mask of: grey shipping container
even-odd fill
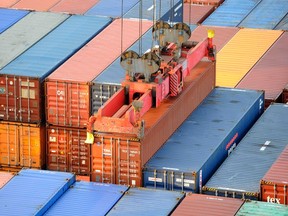
[[[22,169],[19,173],[10,180],[0,191],[0,215],[41,215],[60,197],[75,181],[75,175],[71,173],[59,172],[55,172],[43,170],[26,169]]]
[[[159,189],[201,192],[202,187],[231,152],[254,123],[264,111],[264,91],[241,90],[230,88],[225,88],[217,87],[210,93],[198,107],[190,115],[177,130],[168,140],[144,166],[143,171],[143,175],[144,187],[151,187]]]
[[[288,144],[287,128],[288,120],[288,105],[275,103],[269,106],[258,120],[249,131],[229,157],[225,160],[221,166],[204,186],[202,191],[206,194],[255,200],[259,200],[260,186],[259,187],[260,181]]]

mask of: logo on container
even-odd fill
[[[281,204],[280,202],[280,198],[275,198],[268,196],[267,197],[267,202]]]

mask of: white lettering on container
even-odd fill
[[[162,178],[160,178],[148,177],[148,181],[158,182],[162,182]]]

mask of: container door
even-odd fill
[[[100,136],[102,137],[95,137],[95,142],[92,146],[92,173],[91,180],[95,182],[111,183],[116,184],[115,173],[116,172],[115,165],[115,145],[116,140],[111,137],[106,137]]]

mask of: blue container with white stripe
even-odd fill
[[[288,9],[288,1],[286,0],[264,0],[266,1],[261,1],[247,16],[238,26],[241,27],[249,28],[268,29],[274,29],[287,13]]]
[[[255,200],[259,200],[260,186],[260,181],[288,144],[287,128],[288,122],[288,105],[286,104],[275,103],[270,105],[263,114],[249,131],[229,157],[226,159],[222,165],[205,185],[203,188],[203,193],[221,196],[231,197]]]
[[[216,87],[182,124],[174,133],[143,167],[143,183],[144,187],[168,190],[190,191],[195,192],[201,192],[202,187],[209,179],[217,169],[233,150],[242,138],[264,111],[264,91],[258,91]]]
[[[29,11],[24,10],[20,10],[10,9],[0,8],[0,21],[1,19],[0,26],[0,33],[4,32],[7,29],[21,19],[29,13]]]
[[[130,188],[125,194],[108,213],[107,216],[113,216],[111,215],[120,216],[127,216],[131,215],[132,216],[139,215],[143,216],[145,215],[149,216],[154,215],[170,215],[174,209],[181,201],[184,197],[184,193],[171,191],[157,190],[145,188]]]
[[[12,178],[0,191],[0,215],[6,216],[13,215],[41,215],[50,208],[57,199],[59,199],[72,184],[75,183],[75,175],[70,173],[62,172],[58,172],[43,170],[26,169],[22,169],[19,173]]]
[[[90,182],[80,181],[71,186],[62,196],[44,215],[58,216],[85,215],[97,215],[101,216],[106,214],[118,201],[123,195],[128,188],[127,186]]]
[[[236,0],[225,0],[209,17],[202,22],[202,25],[215,26],[236,27],[240,24],[242,20],[244,20],[247,15],[262,1],[260,0],[240,0],[242,1]]]

